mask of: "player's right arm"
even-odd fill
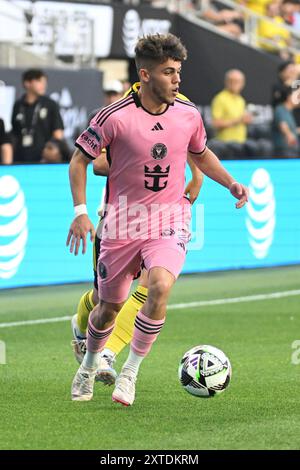
[[[82,151],[77,148],[72,157],[69,168],[69,176],[72,195],[75,209],[80,206],[81,207],[86,205],[86,183],[87,167],[90,162],[90,160]],[[75,217],[70,227],[67,239],[67,246],[70,245],[70,252],[77,255],[79,251],[81,240],[82,242],[82,253],[86,253],[86,238],[88,233],[90,233],[90,238],[92,242],[94,240],[95,232],[93,225],[86,212]]]
[[[96,159],[101,156],[102,149],[110,145],[114,134],[114,127],[112,119],[108,119],[110,115],[107,108],[102,110],[93,118],[88,127],[77,139],[75,145],[77,148],[73,155],[70,163],[69,176],[75,212],[75,217],[70,228],[67,240],[67,247],[70,243],[70,252],[74,252],[77,256],[82,240],[82,253],[84,254],[86,250],[86,237],[89,232],[92,242],[96,232],[87,214],[86,203],[86,191],[87,167],[90,161]]]

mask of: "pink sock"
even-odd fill
[[[87,345],[87,350],[90,352],[95,353],[100,352],[103,348],[110,335],[111,334],[114,327],[114,325],[105,330],[99,330],[95,328],[91,321],[91,319],[90,318],[88,324]]]
[[[165,318],[158,320],[154,320],[147,317],[140,311],[137,315],[135,321],[133,337],[131,344],[131,348],[133,352],[140,356],[146,356],[149,352],[153,344],[157,338],[165,322]]]

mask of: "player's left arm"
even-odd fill
[[[227,188],[228,188],[232,195],[239,200],[236,204],[236,208],[242,208],[248,200],[248,188],[242,184],[236,181],[227,171],[221,163],[218,158],[210,149],[206,147],[200,154],[191,154],[192,159],[198,168],[200,170],[206,175],[215,181]]]
[[[192,154],[188,153],[187,160],[192,173],[192,178],[188,183],[185,189],[185,194],[189,196],[190,202],[193,204],[197,198],[201,189],[203,181],[203,173],[199,170],[198,166],[194,163],[192,156]]]
[[[108,176],[109,174],[109,165],[108,161],[106,157],[106,152],[104,151],[102,151],[101,157],[96,159],[92,161],[93,167],[93,173],[98,176]]]

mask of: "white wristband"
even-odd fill
[[[88,214],[87,209],[87,208],[86,204],[80,204],[75,206],[74,205],[74,210],[75,216],[74,218],[80,217],[79,216],[84,214]]]

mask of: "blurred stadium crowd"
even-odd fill
[[[254,123],[254,111],[250,103],[242,97],[247,78],[239,68],[227,70],[224,79],[224,86],[211,100],[211,121],[205,122],[208,135],[208,146],[222,159],[277,158],[296,158],[300,156],[300,102],[297,82],[300,78],[300,0],[239,0],[235,1],[193,0],[184,3],[185,8],[215,28],[229,35],[235,40],[247,43],[249,35],[248,20],[254,21],[257,47],[263,48],[267,54],[278,54],[281,60],[278,67],[278,74],[270,91],[270,104],[273,110],[273,120],[270,124],[258,125]],[[73,150],[72,139],[65,139],[63,122],[57,103],[47,96],[47,77],[43,69],[27,69],[20,78],[24,89],[24,95],[15,101],[11,119],[11,131],[7,132],[0,114],[0,164],[45,163],[59,163],[69,161]],[[108,81],[104,91],[106,105],[120,98],[131,84],[120,80]],[[145,3],[154,7],[163,6],[167,2],[123,0],[125,4],[136,5]],[[187,95],[189,90],[180,90]]]

